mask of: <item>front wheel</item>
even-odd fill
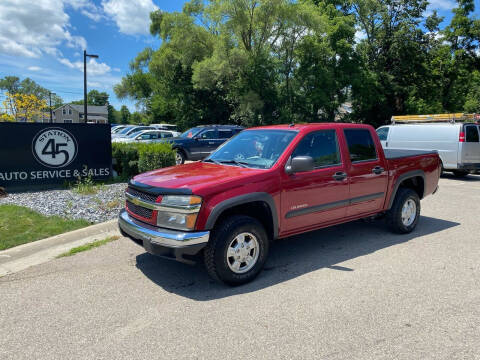
[[[212,231],[212,236],[204,252],[204,259],[207,271],[211,277],[218,281],[231,285],[239,285],[252,281],[259,273],[262,269],[266,261],[269,249],[269,242],[268,237],[264,228],[256,219],[246,216],[232,216],[224,221]]]
[[[402,234],[409,233],[414,230],[418,222],[420,214],[420,200],[418,194],[411,189],[400,187],[396,194],[395,199],[391,208],[387,213],[387,223],[393,232]]]
[[[176,165],[184,164],[186,157],[183,151],[179,149],[175,149],[175,159]]]

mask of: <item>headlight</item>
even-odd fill
[[[180,207],[200,207],[197,205],[201,205],[202,200],[200,197],[196,196],[171,195],[170,195],[166,195],[162,197],[161,205],[165,206]]]
[[[169,195],[164,195],[160,204],[162,206],[157,215],[157,226],[182,230],[192,230],[194,229],[198,213],[201,207],[202,199],[197,196]]]

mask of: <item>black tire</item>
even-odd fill
[[[443,163],[440,159],[440,177],[443,177],[445,174],[445,170],[443,164]]]
[[[461,178],[467,176],[469,173],[469,171],[465,170],[454,170],[456,171],[452,171],[454,176],[458,178]]]
[[[232,286],[244,284],[253,280],[261,271],[266,261],[269,250],[269,239],[265,230],[261,223],[254,218],[240,215],[236,215],[228,218],[223,221],[212,231],[212,235],[204,252],[204,259],[206,268],[210,276],[216,281],[225,283]],[[244,273],[239,274],[231,270],[228,262],[232,259],[227,257],[227,253],[229,246],[236,237],[243,233],[249,233],[255,236],[258,244],[258,257],[256,262],[251,269]]]
[[[418,194],[413,190],[408,188],[400,187],[397,192],[391,209],[387,213],[386,219],[390,230],[396,233],[403,234],[409,233],[413,231],[417,225],[420,215],[420,200]],[[416,206],[415,211],[415,217],[412,223],[406,225],[402,220],[402,210],[405,204],[408,200],[413,200]]]
[[[175,153],[175,157],[176,165],[184,164],[185,160],[186,160],[186,156],[183,150],[176,148],[178,149],[174,149]]]

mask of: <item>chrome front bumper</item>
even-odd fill
[[[147,249],[147,245],[156,245],[168,248],[184,248],[192,246],[197,246],[206,245],[209,239],[210,233],[209,231],[194,232],[188,232],[178,231],[155,227],[138,221],[129,216],[126,210],[122,210],[119,215],[119,226],[122,232],[126,234],[134,240],[139,240],[143,242],[143,246]]]

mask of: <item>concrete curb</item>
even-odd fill
[[[0,252],[0,277],[5,275],[14,273],[25,269],[29,267],[50,261],[59,255],[75,247],[111,236],[120,234],[118,230],[117,219],[109,221],[69,232],[15,247]]]

